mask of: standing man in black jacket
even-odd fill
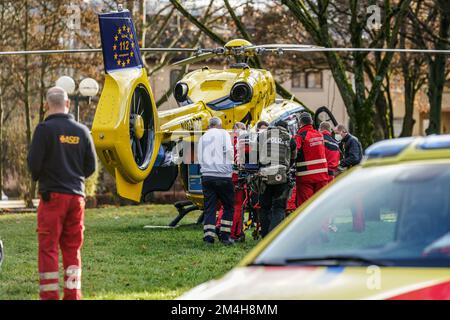
[[[59,299],[59,267],[58,263],[59,249],[61,249],[64,269],[64,299],[81,300],[81,249],[83,241],[84,221],[84,202],[85,179],[94,173],[96,166],[95,150],[90,133],[87,127],[75,121],[73,116],[68,114],[70,103],[68,96],[65,90],[59,87],[53,87],[47,92],[46,105],[48,112],[47,118],[36,127],[28,156],[28,165],[34,180],[39,182],[40,202],[37,215],[37,228],[39,247],[38,251],[39,255],[40,298],[45,300],[54,299]]]
[[[342,168],[349,168],[353,166],[357,165],[362,161],[363,152],[361,144],[357,138],[349,133],[347,129],[344,125],[340,124],[335,128],[335,136],[336,140],[340,141],[340,147],[342,151],[344,156],[339,165]]]

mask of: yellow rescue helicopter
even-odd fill
[[[273,45],[255,46],[246,40],[238,39],[229,41],[223,48],[205,49],[196,49],[196,55],[176,63],[178,66],[195,63],[218,56],[234,58],[235,62],[223,71],[205,67],[187,74],[175,85],[174,94],[178,107],[165,111],[157,111],[147,74],[142,62],[133,24],[128,11],[123,11],[99,15],[102,44],[106,73],[106,80],[96,112],[92,128],[92,134],[99,158],[110,173],[115,177],[118,195],[137,202],[145,201],[146,195],[154,191],[168,190],[180,173],[188,201],[181,202],[176,204],[181,216],[192,210],[203,208],[203,198],[200,180],[199,165],[194,163],[195,154],[189,146],[194,144],[207,128],[208,121],[212,116],[221,118],[224,128],[230,130],[237,121],[242,122],[251,127],[261,120],[271,123],[279,119],[293,118],[306,110],[303,105],[293,101],[276,99],[275,83],[272,75],[268,70],[251,68],[247,63],[249,57],[267,52],[277,52],[315,47],[299,45]],[[183,143],[183,162],[179,164],[165,163],[168,155],[177,155],[179,143]],[[332,115],[328,112],[332,120],[336,123]]]

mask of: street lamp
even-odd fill
[[[78,92],[76,92],[76,83],[71,77],[67,76],[62,76],[56,81],[56,85],[66,90],[69,96],[69,98],[74,99],[75,105],[74,112],[76,121],[79,121],[79,101],[86,101],[90,103],[91,98],[97,95],[99,90],[98,82],[91,78],[87,78],[83,79],[80,83]]]

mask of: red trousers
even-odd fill
[[[38,261],[38,265],[40,280],[40,298],[43,300],[55,300],[59,299],[59,251],[61,248],[64,271],[64,300],[77,300],[81,299],[81,255],[80,253],[83,241],[84,221],[84,197],[77,195],[65,194],[52,192],[50,195],[50,200],[45,202],[41,199],[38,209],[37,216],[37,228],[39,247],[38,252],[39,256]]]
[[[230,235],[232,239],[238,239],[243,231],[243,210],[242,206],[244,202],[245,198],[245,190],[237,188],[237,183],[234,183],[234,209],[233,222]],[[217,223],[217,227],[220,227],[220,224],[223,212],[223,207],[221,206],[218,214]]]
[[[296,182],[296,190],[297,206],[300,206],[316,193],[318,191],[329,183],[327,180],[317,182],[313,182],[303,181],[301,178],[297,177]]]
[[[296,190],[296,186],[295,184],[292,190],[292,194],[290,198],[288,199],[287,204],[286,213],[287,215],[296,210],[298,206],[297,205],[297,197]]]

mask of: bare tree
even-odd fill
[[[360,138],[364,146],[372,144],[374,140],[374,125],[372,120],[374,115],[374,107],[382,89],[384,81],[393,57],[393,53],[385,53],[376,64],[376,69],[370,89],[366,91],[364,62],[367,58],[367,53],[355,52],[348,58],[351,62],[351,71],[354,76],[354,88],[348,78],[346,64],[342,56],[334,52],[326,52],[325,55],[342,97],[355,132]],[[282,0],[282,2],[305,28],[316,44],[325,47],[332,47],[336,46],[335,36],[339,34],[335,32],[336,27],[330,16],[332,10],[329,0],[305,1],[297,0]],[[385,13],[383,27],[375,39],[368,46],[385,45],[389,48],[396,48],[400,27],[404,22],[411,0],[399,0],[397,5],[393,5],[393,1],[385,0],[384,5]],[[341,29],[350,40],[350,44],[354,47],[361,47],[365,29],[369,16],[364,9],[358,6],[358,1],[350,0],[348,6],[350,16],[349,27],[345,30],[345,24],[339,24],[337,28]]]
[[[198,28],[206,35],[212,40],[219,45],[223,46],[227,43],[222,37],[209,28],[186,10],[186,8],[181,4],[179,0],[169,0],[173,5],[181,14]],[[289,99],[293,98],[297,102],[303,105],[303,103],[295,97],[295,95],[291,93],[285,88],[277,81],[275,81],[277,93],[284,98]],[[243,26],[239,21],[234,13],[234,11],[228,3],[228,9],[230,13],[233,12],[232,17],[244,37],[248,34]],[[254,57],[250,62],[250,66],[251,65],[258,68],[263,68],[258,58]]]
[[[400,61],[401,74],[403,78],[404,98],[405,113],[402,126],[401,137],[411,136],[416,122],[414,118],[414,106],[417,94],[426,82],[426,70],[423,69],[426,62],[424,56],[405,53],[400,53]],[[408,20],[402,25],[400,33],[400,48],[405,48],[412,47],[415,43],[411,40],[417,37],[423,36],[415,33],[415,29],[411,21],[416,16],[418,16],[422,8],[423,1],[418,0],[415,4],[415,8],[410,8],[410,12],[408,14]]]

